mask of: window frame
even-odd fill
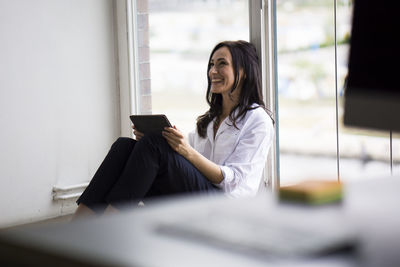
[[[277,79],[276,30],[276,0],[248,0],[249,14],[249,41],[255,45],[261,60],[262,74],[262,84],[264,100],[266,107],[273,113],[275,124],[275,128],[274,141],[271,147],[264,174],[264,182],[266,186],[275,190],[279,188],[279,153],[278,122]],[[138,114],[140,110],[140,102],[139,63],[138,50],[139,44],[138,40],[137,19],[137,0],[129,0],[121,1],[115,0],[116,12],[118,55],[118,78],[120,93],[120,113],[122,119],[132,114]],[[132,136],[132,131],[129,124],[125,120],[121,119],[121,135],[126,136]]]
[[[118,81],[120,97],[121,136],[125,136],[132,137],[133,135],[129,120],[125,120],[121,118],[127,118],[133,114],[138,114],[140,107],[139,95],[140,89],[139,76],[138,47],[137,14],[136,0],[129,0],[121,1],[115,0],[116,25],[117,25],[116,35],[118,67]]]
[[[249,0],[249,12],[250,42],[255,45],[261,62],[260,63],[262,70],[262,84],[264,100],[267,108],[272,112],[275,125],[274,141],[272,145],[266,165],[264,175],[264,181],[266,186],[276,191],[280,187],[279,170],[279,140],[278,113],[277,68],[276,37],[276,0]]]

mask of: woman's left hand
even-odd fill
[[[163,132],[162,133],[163,137],[166,138],[166,139],[168,143],[174,151],[175,151],[186,158],[188,157],[190,152],[192,148],[187,142],[183,134],[174,126],[175,127],[165,127]]]

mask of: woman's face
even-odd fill
[[[219,94],[229,94],[233,86],[235,78],[231,53],[227,47],[222,47],[217,50],[213,54],[209,64],[210,64],[210,68],[208,73],[211,83],[211,92]]]

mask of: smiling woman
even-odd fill
[[[188,142],[176,127],[166,127],[162,135],[144,135],[134,129],[135,134],[142,137],[135,140],[128,138],[120,138],[115,142],[87,188],[77,202],[79,206],[76,213],[76,217],[86,214],[89,210],[99,213],[118,210],[128,204],[136,205],[140,202],[152,197],[168,196],[177,194],[200,193],[213,194],[221,192],[234,197],[254,196],[258,191],[268,153],[273,137],[273,122],[266,110],[262,99],[260,69],[255,47],[246,41],[226,41],[218,44],[212,51],[209,59],[207,97],[210,109],[198,118],[197,131],[190,133]]]
[[[209,80],[211,80],[211,85],[210,92],[214,94],[220,94],[225,101],[225,105],[224,109],[214,125],[214,137],[219,127],[221,122],[228,116],[233,106],[235,106],[238,101],[241,89],[240,86],[235,85],[236,78],[234,75],[234,70],[232,62],[232,57],[230,52],[227,47],[221,47],[214,53],[210,61],[209,68]]]
[[[262,97],[261,86],[261,74],[258,62],[257,52],[254,46],[245,41],[240,41],[234,42],[226,41],[218,44],[213,50],[209,59],[207,101],[211,107],[209,111],[200,117],[197,123],[197,128],[200,135],[205,137],[205,129],[211,120],[216,119],[215,134],[220,123],[228,116],[236,128],[236,121],[242,117],[247,111],[252,109],[251,104],[255,103],[265,108],[265,105]],[[237,114],[232,113],[233,110],[237,110]]]
[[[234,70],[232,64],[232,57],[227,47],[222,47],[215,52],[210,61],[209,68],[209,77],[211,81],[211,92],[214,93],[225,93],[223,94],[230,93],[230,89],[236,89],[233,86],[235,79],[234,74]]]

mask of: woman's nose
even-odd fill
[[[214,66],[213,65],[210,69],[209,73],[217,73],[216,67]]]

